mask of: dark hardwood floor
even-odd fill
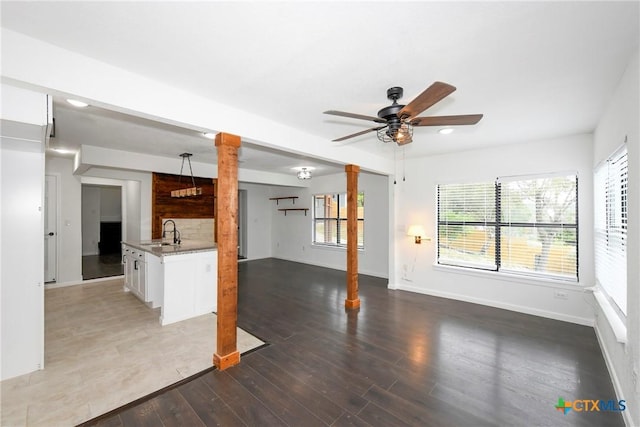
[[[345,272],[273,259],[243,262],[239,266],[239,326],[271,344],[241,357],[241,365],[223,371],[213,370],[141,402],[90,421],[87,425],[112,426],[196,426],[200,425],[243,426],[490,426],[624,426],[620,412],[570,412],[565,415],[554,407],[561,396],[566,401],[577,399],[616,399],[613,387],[592,328],[457,301],[386,289],[386,279],[360,275],[359,285],[362,307],[357,311],[345,312]]]
[[[87,280],[107,277],[120,276],[124,274],[121,254],[118,252],[116,253],[101,255],[88,255],[82,256],[82,274],[83,280]]]

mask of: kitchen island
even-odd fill
[[[165,325],[212,312],[217,311],[217,247],[215,243],[204,241],[185,241],[180,244],[174,244],[157,240],[149,241],[128,241],[122,243],[125,278],[125,291],[130,291],[152,308],[161,307],[160,324]]]

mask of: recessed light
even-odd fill
[[[69,154],[74,153],[74,151],[60,148],[54,148],[51,150],[61,154]]]
[[[88,106],[88,104],[84,102],[72,99],[67,99],[67,102],[76,107],[83,108]]]
[[[452,128],[443,128],[438,131],[441,134],[450,134],[455,130]]]
[[[202,135],[206,138],[211,139],[215,139],[215,138],[217,134],[212,132],[206,132]]]

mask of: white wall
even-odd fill
[[[553,140],[532,142],[510,146],[406,160],[406,181],[398,180],[395,190],[395,263],[394,282],[389,287],[484,304],[537,315],[589,325],[593,323],[593,317],[591,296],[583,291],[583,287],[594,285],[593,259],[592,169],[592,137],[586,134]],[[557,171],[577,171],[579,183],[579,286],[507,277],[493,272],[456,271],[451,268],[436,267],[436,187],[438,183],[492,181],[499,176],[545,173]],[[406,228],[411,224],[422,224],[433,241],[415,245],[411,237],[406,236]],[[555,289],[561,289],[568,294],[568,300],[554,298]]]
[[[3,137],[0,141],[1,147],[1,239],[1,350],[2,357],[0,378],[5,379],[24,374],[41,368],[43,363],[44,344],[44,230],[42,209],[43,205],[44,157],[43,152],[31,152],[5,148],[5,142]]]
[[[635,404],[629,404],[624,414],[627,419],[627,425],[640,425],[640,377],[640,301],[640,185],[640,143],[639,120],[640,114],[639,57],[637,52],[632,59],[597,127],[594,137],[594,166],[605,159],[627,139],[628,159],[628,181],[627,280],[627,345],[617,342],[612,330],[600,306],[596,304],[596,331],[619,397]]]
[[[82,252],[82,256],[99,255],[100,226],[101,204],[101,192],[98,186],[82,185],[81,194],[81,208]]]
[[[288,187],[273,187],[271,197],[299,196],[294,205],[291,200],[271,201],[269,207],[273,216],[272,238],[273,256],[279,258],[337,269],[346,270],[346,248],[332,248],[312,245],[312,198],[313,194],[346,193],[346,173],[327,176],[313,177],[310,181],[310,188],[296,189]],[[359,273],[388,278],[388,178],[384,176],[361,172],[358,181],[358,192],[365,192],[365,226],[364,235],[365,249],[358,252],[358,269]],[[288,207],[309,208],[306,217],[302,211],[289,211],[286,215],[277,209]]]
[[[123,219],[123,240],[141,240],[140,235],[141,231],[141,182],[139,181],[127,180],[123,186],[123,208],[125,215]]]
[[[122,189],[118,186],[104,186],[100,188],[100,222],[122,222]]]
[[[44,362],[44,140],[47,118],[47,99],[44,95],[2,85],[2,103],[0,135],[0,381],[43,368]]]

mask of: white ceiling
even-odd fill
[[[639,2],[271,2],[2,2],[2,26],[216,101],[318,135],[327,141],[374,126],[370,122],[322,115],[325,110],[334,109],[373,116],[388,103],[386,89],[393,86],[405,87],[405,104],[437,79],[455,85],[459,90],[421,115],[485,114],[477,126],[459,127],[452,135],[440,135],[435,128],[417,128],[405,155],[418,156],[496,145],[517,143],[593,131],[632,54],[638,50]],[[81,143],[173,156],[188,150],[196,156],[214,156],[211,142],[191,131],[90,108],[76,111],[56,101],[56,143],[71,145]],[[279,171],[315,161],[248,146],[242,159],[246,168]],[[346,141],[350,146],[394,155],[392,146],[382,148],[373,133]]]

